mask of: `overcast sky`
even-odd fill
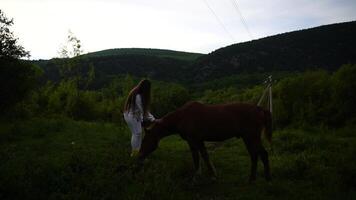
[[[58,51],[65,42],[69,29],[81,40],[84,52],[89,52],[113,48],[157,48],[193,52],[208,53],[214,50],[231,44],[285,32],[327,24],[356,20],[356,0],[212,0],[0,0],[0,7],[8,17],[14,18],[14,25],[12,29],[24,47],[29,50],[33,59],[58,57]],[[244,26],[237,9],[234,5],[235,1],[243,16],[248,29]],[[251,36],[247,34],[249,29]]]

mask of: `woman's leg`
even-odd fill
[[[142,139],[142,132],[132,132],[131,142],[132,150],[134,150],[138,152],[140,148]]]
[[[132,115],[128,114],[124,116],[132,135],[131,138],[132,154],[138,153],[138,152],[140,148],[142,140],[142,128],[141,123]]]

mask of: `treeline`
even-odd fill
[[[273,85],[273,119],[276,127],[295,126],[324,126],[337,127],[356,123],[356,80],[356,65],[344,65],[338,71],[331,73],[324,70],[309,71],[302,73],[288,74],[284,77],[280,74],[278,82]],[[13,105],[1,103],[7,108],[7,115],[13,118],[38,116],[43,117],[54,117],[63,116],[78,120],[122,122],[122,109],[129,91],[138,83],[140,79],[129,75],[115,76],[107,86],[96,90],[84,87],[90,79],[90,74],[80,77],[76,76],[74,72],[67,74],[73,74],[57,83],[49,81],[45,84],[38,84],[30,90],[29,88],[35,85],[33,81],[39,80],[41,73],[29,70],[29,75],[21,84],[11,86],[13,95],[24,88],[24,96],[12,97]],[[235,84],[228,86],[231,81],[231,77],[225,79],[217,79],[223,83],[216,89],[207,89],[208,83],[203,87],[187,87],[177,83],[165,82],[153,80],[151,111],[159,118],[181,106],[188,101],[195,100],[211,104],[233,102],[248,102],[256,105],[265,87],[261,84],[243,88]],[[252,74],[250,78],[244,75],[242,80],[254,80],[258,75]],[[12,93],[8,92],[7,99],[9,101]],[[27,97],[23,100],[19,101],[21,97]],[[214,80],[211,85],[218,81]]]
[[[189,72],[186,66],[190,65],[191,61],[169,57],[162,57],[150,55],[124,54],[120,55],[90,56],[84,55],[72,58],[57,58],[49,60],[35,61],[32,62],[44,70],[44,79],[56,82],[60,82],[63,78],[63,66],[68,65],[73,65],[78,70],[78,74],[82,75],[86,75],[90,69],[92,67],[95,72],[95,78],[89,87],[96,89],[107,86],[112,80],[112,78],[119,74],[129,74],[136,77],[148,77],[152,79],[172,82],[173,81],[178,82],[182,81]]]
[[[129,74],[136,77],[147,77],[157,80],[172,82],[172,81],[188,85],[203,82],[208,82],[215,79],[224,79],[228,76],[235,75],[257,73],[257,74],[270,73],[282,71],[287,72],[301,72],[308,70],[324,69],[328,71],[336,71],[342,64],[349,63],[356,63],[356,51],[354,51],[355,42],[354,37],[356,33],[356,21],[337,24],[333,24],[309,29],[280,34],[260,39],[236,44],[218,49],[206,55],[200,54],[154,49],[112,49],[95,52],[75,57],[78,66],[83,69],[91,65],[94,67],[96,74],[92,87],[99,88],[110,82],[112,76],[119,74]],[[53,81],[57,81],[61,80],[60,74],[61,66],[65,63],[72,59],[64,58],[66,59],[57,59],[33,61],[34,64],[38,65],[44,70],[45,78]]]
[[[6,110],[5,116],[15,119],[21,118],[40,117],[68,117],[77,120],[101,121],[122,122],[122,113],[127,94],[140,80],[129,75],[124,76],[116,76],[108,86],[97,90],[83,89],[80,85],[85,78],[81,78],[73,77],[56,83],[49,81],[43,85],[37,84],[37,86],[27,93],[23,100],[9,104]],[[155,81],[153,79],[153,86],[152,91],[153,95],[153,99],[151,107],[152,111],[157,117],[161,117],[168,112],[173,110],[187,102],[191,97],[187,89],[180,85],[172,83]],[[17,87],[21,88],[19,82]]]
[[[331,71],[336,71],[343,63],[356,63],[356,52],[354,48],[356,44],[354,37],[356,33],[356,21],[327,25],[314,28],[290,32],[250,41],[231,45],[217,50],[207,55],[200,57],[191,68],[193,70],[192,78],[196,80],[209,80],[217,78],[221,78],[231,74],[264,72],[283,71],[302,71],[321,68]]]
[[[273,117],[276,127],[295,126],[324,126],[339,127],[345,125],[350,125],[355,124],[356,120],[356,78],[356,65],[345,65],[335,72],[331,73],[324,70],[317,70],[300,73],[279,80],[273,87]],[[256,85],[258,86],[241,90],[235,87],[230,87],[222,89],[212,90],[206,90],[204,94],[201,98],[202,102],[213,103],[223,103],[236,101],[243,102],[257,103],[262,94],[264,89],[263,85]]]
[[[117,55],[143,55],[156,57],[167,58],[171,58],[180,60],[191,61],[195,60],[199,57],[200,57],[205,54],[178,51],[161,49],[154,49],[148,48],[150,49],[142,48],[119,48],[115,49],[110,49],[99,51],[94,52],[86,54],[84,56],[91,57],[114,56]]]
[[[356,91],[356,65],[345,65],[335,72],[330,74],[323,70],[317,71],[307,72],[302,75],[291,78],[284,79],[280,83],[276,85],[276,100],[275,104],[276,110],[276,119],[279,124],[286,125],[292,123],[303,124],[335,126],[351,125],[356,123],[356,93],[353,91]]]

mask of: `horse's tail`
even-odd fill
[[[272,139],[272,116],[270,111],[268,110],[264,110],[264,133],[266,138],[271,145]]]

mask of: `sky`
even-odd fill
[[[66,40],[69,30],[80,40],[85,53],[114,48],[154,48],[203,53],[208,53],[220,48],[236,43],[247,41],[281,33],[334,23],[356,20],[356,0],[222,0],[0,0],[0,9],[10,18],[14,18],[14,24],[11,29],[19,40],[19,44],[31,53],[31,59],[48,59],[59,56],[59,49],[66,44]]]

